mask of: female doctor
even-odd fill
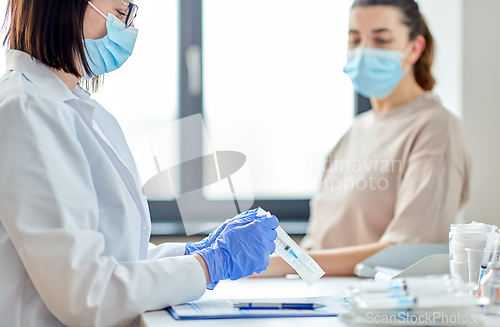
[[[0,326],[112,326],[128,324],[142,312],[194,300],[223,279],[236,279],[265,270],[269,262],[269,254],[273,252],[278,220],[274,217],[258,217],[255,209],[227,221],[205,239],[197,243],[153,245],[149,243],[150,221],[146,199],[141,194],[136,167],[121,130],[114,117],[96,102],[78,84],[83,75],[95,77],[119,68],[132,53],[137,33],[133,23],[138,8],[134,3],[117,0],[10,0],[8,12],[11,21],[7,36],[7,71],[0,79],[0,259]],[[132,85],[123,84],[123,93],[115,96],[127,96]]]

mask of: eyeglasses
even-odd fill
[[[127,6],[128,8],[128,13],[125,21],[125,25],[129,28],[132,24],[134,20],[137,15],[138,10],[138,6],[135,4],[131,2],[127,2],[122,0],[115,0]]]

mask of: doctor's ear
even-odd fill
[[[409,52],[406,60],[408,64],[414,65],[420,58],[425,50],[426,46],[426,41],[424,37],[425,36],[419,35],[412,42],[412,48]]]

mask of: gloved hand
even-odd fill
[[[211,282],[206,288],[213,289],[220,280],[229,279],[234,280],[251,275],[256,272],[259,273],[265,270],[269,264],[269,255],[275,251],[275,245],[274,241],[277,237],[277,233],[274,229],[278,227],[280,221],[274,216],[269,217],[260,217],[254,218],[252,222],[246,224],[224,229],[216,239],[212,245],[197,252],[202,256],[206,263],[210,274]]]
[[[232,218],[228,219],[215,230],[201,241],[193,243],[194,242],[189,242],[186,244],[185,251],[187,255],[191,254],[202,249],[210,247],[221,233],[224,229],[229,228],[229,229],[244,225],[252,221],[258,217],[262,217],[262,214],[257,213],[260,208],[256,208],[239,214]]]

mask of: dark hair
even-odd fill
[[[351,8],[360,7],[364,7],[381,5],[392,6],[400,9],[406,19],[402,22],[410,28],[410,40],[414,40],[417,36],[421,35],[425,38],[426,46],[421,56],[414,66],[414,75],[417,82],[424,90],[428,91],[432,90],[435,84],[435,80],[432,74],[431,69],[434,57],[435,45],[434,40],[428,28],[425,18],[420,12],[418,5],[414,0],[355,0]]]
[[[79,69],[80,62],[86,72],[91,75],[91,71],[85,55],[84,34],[84,18],[88,4],[88,0],[9,0],[4,25],[8,29],[3,44],[12,49],[22,51],[51,68],[57,69],[76,76],[80,76]],[[87,81],[86,88],[96,91],[100,83],[97,77],[91,81]],[[7,27],[9,18],[11,23]]]

